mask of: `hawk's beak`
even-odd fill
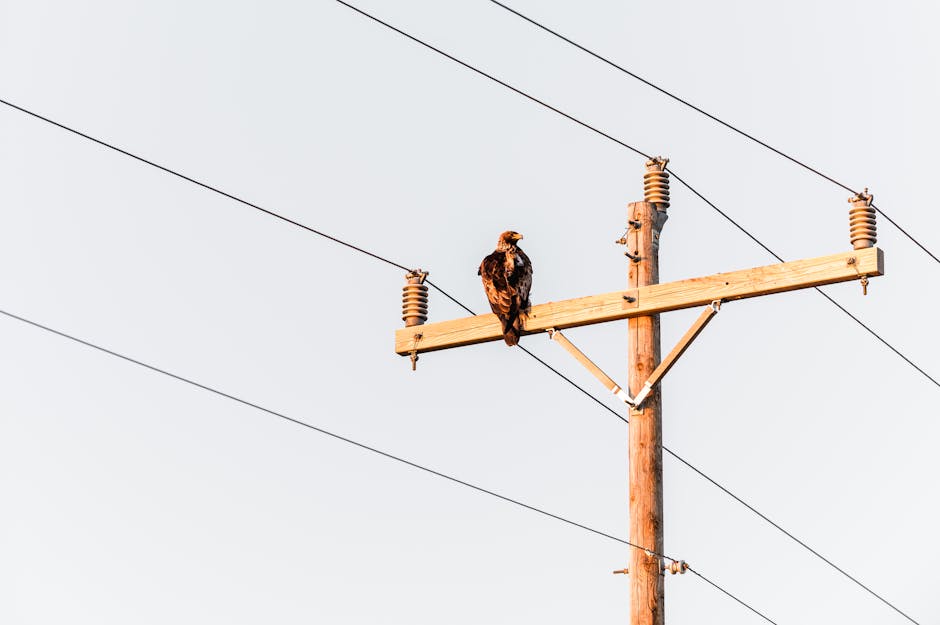
[[[512,236],[513,240],[517,240],[515,241],[521,240],[524,238],[522,234],[517,233]]]

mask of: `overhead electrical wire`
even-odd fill
[[[579,119],[464,61],[382,20],[343,0],[335,0],[340,4],[424,47],[508,89],[625,148],[648,159],[652,158],[649,154]],[[773,252],[754,235],[689,184],[671,169],[667,170],[683,185],[734,226],[770,254],[782,262],[781,258]],[[940,389],[940,383],[884,339],[866,324],[839,305],[830,297],[816,287],[817,291],[895,353]]]
[[[215,187],[133,153],[15,104],[4,99],[0,99],[0,103],[28,115],[139,161],[179,178],[273,217],[351,249],[365,254],[388,265],[407,271],[411,270],[402,264],[306,225]],[[586,396],[625,423],[629,423],[627,419],[609,407],[571,379],[525,348],[522,348],[524,352],[567,382]],[[555,111],[587,128],[620,144],[643,156],[648,156],[637,149],[532,97],[494,78],[492,79],[500,83],[538,103]],[[809,549],[812,553],[907,618],[912,622],[917,623],[898,608],[813,550]],[[691,187],[670,170],[673,176],[746,234],[767,251],[776,257],[772,251],[747,231]],[[664,451],[688,466],[743,504],[744,502],[699,470],[664,446]],[[468,313],[475,314],[472,310],[433,282],[427,279],[428,284]],[[749,509],[805,547],[803,543],[745,503]],[[385,23],[339,0],[337,1],[384,25]],[[894,348],[853,316],[852,317],[888,346]],[[489,78],[492,77],[458,60],[456,61]],[[415,40],[438,52],[438,50],[416,39]],[[851,314],[833,301],[841,309],[851,316]],[[390,26],[395,32],[403,32]],[[454,58],[444,53],[440,52],[449,58]],[[412,35],[403,34],[412,39]]]
[[[134,358],[40,323],[4,310],[0,309],[2,315],[103,353],[117,358],[232,401],[311,430],[340,441],[460,485],[594,534],[672,562],[681,562],[664,554],[656,552],[626,540],[564,517],[455,477],[347,437],[343,436],[237,396]],[[689,570],[740,604],[769,622],[777,625],[771,619],[741,599],[686,565]]]
[[[343,436],[226,392],[142,361],[16,314],[0,309],[0,314],[98,351],[233,401],[349,444],[478,491],[609,539],[646,551],[647,549],[615,536],[495,492],[390,453]],[[662,554],[654,554],[674,562],[678,560]]]
[[[346,247],[365,254],[389,265],[407,271],[411,270],[404,265],[291,219],[208,184],[147,159],[22,107],[1,98],[0,103],[153,167],[235,201]],[[336,0],[341,4],[466,67],[600,135],[646,158],[651,158],[646,153],[484,72],[341,0]],[[854,582],[912,622],[918,623],[892,604],[739,498],[666,447],[662,447],[664,451],[691,468],[759,516]],[[782,262],[779,256],[670,169],[670,173],[681,183],[770,254]],[[829,296],[817,288],[822,295],[936,385],[940,384],[884,339]],[[606,405],[572,380],[527,349],[521,348],[530,356],[618,418],[626,423],[627,419]],[[471,315],[476,313],[429,279],[428,284]]]
[[[689,565],[688,570],[710,585],[745,607],[773,625],[777,625],[777,623],[768,617],[740,599],[719,585],[691,567]]]
[[[82,340],[5,311],[0,310],[5,315],[222,396],[397,461],[591,532],[636,548],[642,548],[630,542],[447,475],[295,419]],[[1,103],[211,191],[405,271],[411,271],[408,267],[274,212],[74,129],[0,98]],[[495,0],[489,0],[494,3],[656,89],[719,123],[854,194],[853,189],[668,92]],[[582,126],[646,158],[651,156],[491,75],[484,72],[341,0],[336,0],[341,4],[466,67]],[[664,446],[663,450],[684,464],[841,573],[914,623],[918,622],[876,593],[698,469]],[[771,255],[783,262],[779,256],[670,169],[670,173],[681,183]],[[940,386],[938,382],[828,295],[816,288],[827,299],[936,385]],[[528,350],[519,346],[530,356],[626,423],[627,419],[611,409],[572,380]],[[775,622],[690,567],[691,572],[770,623]],[[935,260],[940,260],[881,209],[873,204],[874,208],[908,238]],[[428,284],[470,314],[475,312],[428,279]],[[668,555],[654,554],[673,561]]]
[[[114,151],[205,189],[266,214],[277,219],[369,256],[380,261],[408,272],[409,268],[386,258],[378,254],[371,252],[282,215],[274,212],[206,183],[138,155],[49,118],[4,99],[0,99],[0,103],[28,115]]]
[[[819,287],[812,288],[866,331],[940,389],[940,382],[928,373],[866,324]],[[735,226],[769,254],[780,262],[785,262],[783,258],[749,232],[679,176],[671,169],[667,167],[667,171],[680,183]]]
[[[898,613],[915,624],[919,625],[916,621],[888,600],[805,542],[708,475],[663,444],[658,445],[666,453],[720,490],[774,528],[779,531],[835,570]],[[582,393],[626,424],[629,424],[629,420],[605,404],[595,396],[520,344],[516,347],[521,349],[531,357],[563,379]],[[737,601],[738,599],[697,572],[691,571]],[[773,623],[764,615],[747,605],[741,603],[769,621]],[[464,305],[458,304],[472,315],[477,314]]]
[[[358,246],[292,219],[209,184],[184,174],[178,171],[150,160],[124,149],[6,100],[0,99],[2,104],[71,133],[176,177],[232,200],[331,241],[407,272],[412,270],[404,265],[381,255]],[[527,349],[521,348],[524,352],[563,379],[582,393],[626,422],[623,417],[611,409],[585,389]],[[430,279],[424,281],[459,307],[474,316],[475,312]]]
[[[378,18],[343,0],[335,0],[340,4],[426,48],[431,50],[472,71],[487,78],[591,131],[616,143],[647,159],[652,158],[649,154],[560,110],[488,73]],[[825,562],[908,620],[918,625],[915,620],[886,599],[863,584],[788,532],[763,515],[759,515]],[[904,360],[936,386],[940,389],[940,383],[913,362],[872,329],[816,286],[817,291],[833,304]],[[782,263],[783,259],[736,221],[670,169],[670,173],[683,185],[757,244]],[[758,512],[750,506],[746,506],[753,511]]]
[[[710,113],[641,76],[552,29],[497,0],[488,0],[493,4],[498,6],[542,30],[569,44],[585,53],[627,75],[740,135],[847,191],[854,194],[859,194],[856,190],[819,170],[729,123]],[[872,207],[876,209],[882,216],[912,242],[936,262],[940,263],[940,259],[881,209],[872,202]]]
[[[412,270],[402,264],[389,259],[379,254],[360,247],[254,203],[209,184],[189,176],[83,132],[4,99],[0,98],[0,103],[28,115],[95,143],[207,190],[314,234],[407,272]],[[425,281],[449,299],[466,310],[466,307],[448,293],[429,280]]]

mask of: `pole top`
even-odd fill
[[[423,271],[420,268],[409,270],[409,272],[405,276],[409,283],[414,284],[423,284],[425,280],[429,274],[429,272]]]
[[[852,196],[853,197],[848,198],[848,202],[857,205],[871,206],[873,199],[873,195],[868,192],[867,186],[863,191]]]
[[[645,164],[647,171],[652,172],[661,172],[665,171],[667,165],[670,159],[665,157],[660,156],[656,156],[647,161]]]

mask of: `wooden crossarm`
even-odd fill
[[[706,305],[716,300],[729,301],[859,279],[863,276],[871,277],[883,275],[883,253],[879,248],[873,247],[821,257],[788,262],[597,295],[541,304],[533,305],[524,323],[524,335],[542,332],[551,328],[562,329]],[[476,316],[398,329],[395,334],[395,352],[406,356],[413,351],[426,352],[502,339],[501,325],[494,314]],[[416,344],[415,334],[421,335]]]

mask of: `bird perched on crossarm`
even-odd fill
[[[530,306],[529,295],[532,282],[533,269],[529,258],[516,244],[524,236],[514,231],[505,231],[500,236],[495,251],[484,258],[480,265],[478,273],[481,277],[492,311],[500,320],[506,344],[512,346],[517,344],[522,331],[522,322],[519,316],[526,313]]]

